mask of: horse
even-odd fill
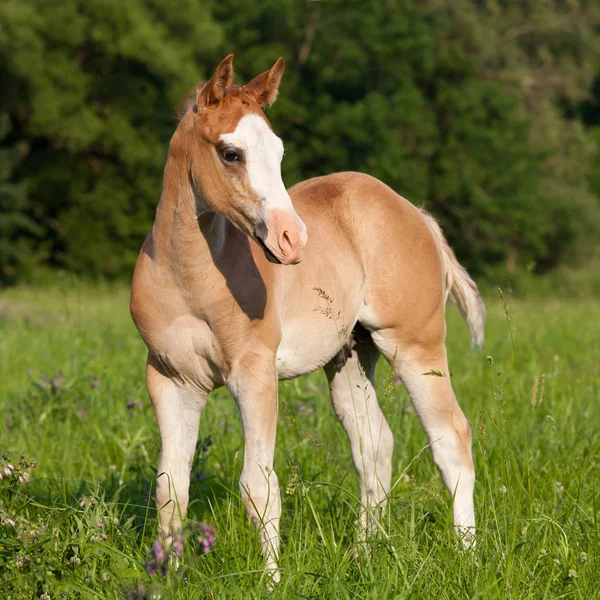
[[[293,378],[324,367],[335,412],[347,434],[360,484],[360,531],[367,535],[384,511],[391,486],[393,435],[375,396],[374,369],[382,354],[406,388],[427,435],[435,463],[453,499],[453,524],[466,547],[476,540],[473,494],[475,478],[471,450],[471,430],[451,388],[445,343],[445,307],[448,297],[454,300],[467,322],[475,346],[483,344],[485,308],[475,283],[458,261],[434,219],[373,177],[353,171],[312,178],[286,190],[280,173],[284,147],[262,110],[275,101],[284,69],[283,58],[245,85],[233,85],[233,54],[221,61],[209,82],[199,84],[171,139],[155,221],[141,249],[132,279],[131,315],[148,349],[146,380],[159,428],[161,445],[156,492],[160,537],[166,545],[180,529],[188,506],[190,473],[198,436],[200,415],[212,390],[225,385],[240,410],[245,446],[239,491],[250,519],[258,531],[268,574],[276,582],[281,577],[277,568],[281,503],[278,481],[273,465],[278,414],[278,380]]]

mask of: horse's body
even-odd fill
[[[159,425],[162,446],[157,491],[161,534],[166,537],[179,528],[188,503],[189,474],[196,445],[200,413],[211,389],[226,384],[240,408],[246,444],[240,490],[249,515],[259,530],[269,569],[276,569],[280,500],[273,460],[277,419],[277,381],[326,367],[335,411],[347,431],[361,485],[363,526],[368,526],[369,509],[383,509],[390,486],[393,437],[375,397],[373,374],[378,355],[383,354],[404,382],[430,440],[435,461],[454,499],[454,523],[469,543],[474,534],[473,481],[469,426],[454,397],[449,377],[425,376],[433,370],[447,375],[444,306],[450,293],[467,319],[475,342],[482,342],[484,310],[475,285],[455,259],[435,221],[374,178],[357,173],[341,173],[305,181],[285,193],[274,157],[282,153],[258,105],[273,100],[283,70],[281,62],[243,88],[231,88],[231,57],[223,61],[211,81],[199,91],[197,104],[184,116],[172,140],[156,220],[140,254],[133,281],[132,316],[149,349],[147,382]]]

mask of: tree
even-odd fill
[[[206,54],[220,42],[221,34],[204,5],[193,0],[182,0],[175,11],[166,2],[147,0],[87,2],[83,0],[27,0],[0,4],[0,71],[6,92],[0,102],[0,111],[11,116],[11,128],[5,140],[22,143],[24,155],[11,177],[21,190],[4,200],[14,218],[25,219],[36,229],[22,232],[35,253],[46,247],[51,263],[93,275],[117,276],[129,272],[150,224],[159,194],[167,144],[174,127],[174,108],[181,95],[206,73],[201,65]],[[13,246],[14,239],[6,238],[3,246]]]

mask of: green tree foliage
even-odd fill
[[[80,272],[115,276],[129,273],[159,197],[167,144],[175,125],[174,108],[183,92],[193,87],[226,53],[235,52],[239,81],[245,81],[268,67],[282,54],[288,62],[280,97],[268,115],[287,145],[283,176],[288,185],[311,176],[352,169],[371,173],[417,204],[423,204],[438,218],[461,259],[477,271],[534,264],[544,269],[585,250],[587,240],[598,228],[600,181],[595,165],[597,133],[590,90],[600,55],[600,4],[588,0],[330,0],[319,2],[292,0],[214,0],[207,2],[152,0],[55,1],[25,0],[0,4],[0,77],[4,83],[0,109],[10,120],[0,144],[13,158],[0,154],[0,178],[3,221],[0,231],[4,280],[17,278],[26,266],[43,260]]]
[[[36,223],[35,231],[22,231],[30,248],[46,248],[51,263],[89,274],[121,275],[130,270],[148,227],[160,189],[167,142],[175,124],[174,107],[190,84],[206,74],[199,66],[206,62],[206,54],[221,41],[220,32],[204,5],[193,0],[182,0],[173,11],[170,3],[151,0],[107,0],[88,2],[84,0],[28,0],[0,3],[0,77],[4,84],[0,110],[12,116],[12,127],[5,140],[24,143],[22,161],[10,179],[27,187],[27,202],[15,192],[10,210],[15,220],[17,212]],[[2,226],[3,247],[15,243],[15,228]],[[13,273],[4,271],[3,277],[13,277]],[[44,240],[37,246],[32,238]]]

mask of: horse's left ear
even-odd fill
[[[197,91],[197,96],[196,101],[199,110],[204,107],[216,104],[226,95],[228,90],[231,86],[233,81],[233,61],[234,55],[230,54],[221,61],[217,67],[213,76],[209,82],[205,84],[199,84]]]
[[[283,57],[280,57],[270,69],[256,77],[244,86],[244,90],[253,96],[260,106],[268,105],[272,105],[276,99],[280,82],[284,72],[285,64]]]

